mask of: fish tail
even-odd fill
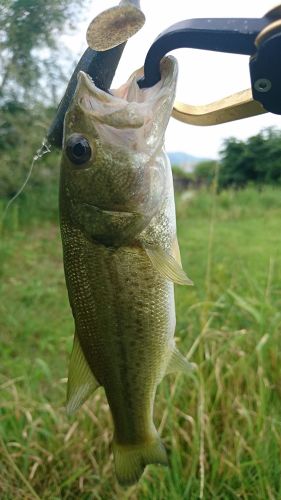
[[[126,486],[136,483],[140,478],[146,466],[150,464],[168,465],[168,457],[165,448],[158,435],[153,440],[141,444],[123,445],[113,442],[113,446],[115,466],[116,474],[118,481],[121,485]]]

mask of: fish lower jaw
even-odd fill
[[[138,212],[134,211],[123,210],[117,209],[119,210],[111,210],[99,207],[98,206],[86,203],[82,203],[84,204],[81,204],[81,207],[87,208],[91,208],[92,210],[97,212],[101,214],[109,215],[113,215],[114,216],[118,215],[126,217],[138,216],[142,216],[142,214]]]

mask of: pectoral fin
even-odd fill
[[[69,368],[68,378],[66,410],[68,414],[74,413],[100,385],[95,378],[91,371],[81,348],[77,334],[75,333]]]
[[[176,236],[173,242],[172,249],[172,255],[175,259],[177,263],[178,263],[181,268],[182,266],[180,251],[177,237]]]
[[[166,374],[172,373],[173,372],[180,371],[185,373],[189,375],[197,369],[197,365],[195,363],[191,363],[182,355],[178,349],[174,346],[172,350],[171,356],[169,362],[166,372]]]
[[[193,282],[189,279],[179,263],[178,263],[174,257],[163,250],[161,248],[145,247],[146,252],[154,268],[165,278],[177,284],[184,285],[193,285]]]

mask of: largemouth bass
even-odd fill
[[[166,373],[175,370],[190,371],[191,366],[177,350],[173,339],[175,327],[174,283],[186,285],[192,284],[182,269],[177,239],[172,175],[169,161],[163,149],[164,135],[173,106],[177,76],[177,64],[175,58],[167,57],[162,61],[160,82],[151,89],[139,89],[137,82],[141,75],[141,70],[134,73],[127,83],[117,90],[107,93],[97,88],[85,73],[79,73],[77,90],[65,118],[60,187],[60,219],[66,282],[75,324],[75,334],[69,369],[67,407],[69,413],[75,412],[100,385],[104,388],[114,421],[114,436],[113,447],[116,473],[119,483],[127,485],[138,481],[147,464],[167,464],[167,456],[153,423],[153,410],[156,388]]]

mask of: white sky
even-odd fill
[[[237,0],[233,1],[219,0],[196,0],[192,1],[180,0],[141,0],[141,7],[146,16],[146,23],[142,30],[128,41],[113,82],[113,87],[117,87],[126,81],[132,72],[143,65],[146,54],[154,39],[165,29],[172,24],[181,20],[202,17],[262,17],[269,10],[276,6],[275,0]],[[248,65],[248,56],[244,56],[216,53],[187,49],[181,49],[173,52],[179,62],[180,69],[177,98],[191,104],[204,104],[250,87],[250,79]],[[266,114],[258,117],[250,118],[230,123],[208,127],[199,127],[183,124],[171,118],[166,134],[166,150],[171,151],[182,151],[201,157],[216,157],[221,147],[223,139],[232,136],[243,139],[255,134],[262,128],[270,126],[276,126],[281,128],[281,116]],[[85,34],[88,24],[101,11],[116,5],[119,1],[109,0],[92,0],[87,16],[87,20],[81,24],[76,36],[63,36],[63,41],[77,56],[81,56],[86,46]]]

